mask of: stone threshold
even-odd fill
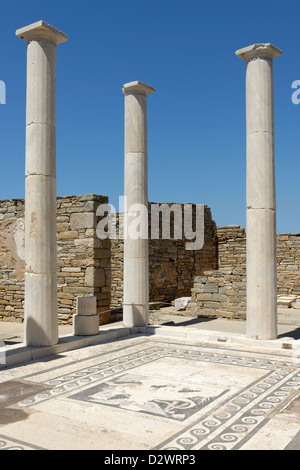
[[[155,325],[144,327],[110,327],[106,329],[101,328],[98,334],[93,336],[80,336],[66,335],[59,338],[58,344],[47,347],[27,347],[23,343],[10,346],[5,352],[5,363],[0,365],[0,370],[7,367],[19,365],[26,362],[42,359],[50,356],[77,349],[90,346],[97,345],[127,337],[139,335],[143,336],[157,335],[201,342],[206,343],[212,343],[237,345],[249,347],[249,351],[259,349],[273,351],[290,350],[293,355],[293,351],[300,350],[300,340],[296,340],[290,337],[286,337],[273,340],[261,340],[249,338],[243,334],[231,333],[219,331],[205,330],[196,330],[183,327]],[[300,352],[295,355],[300,355]]]

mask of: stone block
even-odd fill
[[[96,218],[94,213],[92,212],[82,212],[78,213],[75,213],[71,214],[70,219],[70,229],[72,230],[76,230],[94,228],[96,227]]]
[[[102,268],[87,267],[86,269],[85,280],[85,285],[91,287],[101,287],[105,286],[105,270]]]
[[[183,297],[175,299],[175,303],[174,304],[176,309],[183,310],[185,310],[188,304],[188,303],[191,299],[191,297]]]
[[[216,314],[216,310],[212,308],[204,308],[199,311],[199,315],[204,316],[215,316]]]
[[[219,294],[213,293],[212,296],[212,300],[215,301],[220,302],[224,302],[228,301],[228,297],[224,294],[220,294],[219,292]]]
[[[80,315],[76,314],[74,315],[73,316],[73,335],[76,336],[82,336],[97,335],[99,332],[99,316],[98,314],[94,315]]]
[[[194,282],[197,283],[206,283],[208,278],[206,277],[208,276],[195,276],[194,278]]]
[[[236,291],[232,289],[227,289],[226,291],[226,295],[229,296],[234,296],[236,295]]]
[[[218,293],[219,289],[217,284],[207,284],[203,286],[203,293]]]
[[[283,307],[289,308],[292,306],[292,302],[295,302],[297,298],[298,297],[291,295],[293,296],[279,296],[277,299],[277,305]]]
[[[91,316],[96,315],[97,311],[97,301],[96,296],[83,297],[79,296],[77,298],[77,303],[76,307],[77,315],[82,316]]]
[[[209,309],[213,309],[218,308],[220,307],[220,303],[215,301],[208,301],[206,302],[205,303],[205,307]]]
[[[77,239],[78,235],[78,231],[65,231],[63,232],[59,232],[58,237],[59,239],[64,240],[73,240]]]
[[[208,301],[213,300],[213,294],[211,293],[201,293],[197,294],[197,300],[204,301]]]
[[[194,309],[198,307],[198,306],[197,302],[189,302],[188,307],[189,308]]]

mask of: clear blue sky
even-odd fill
[[[123,179],[124,99],[121,85],[132,80],[141,80],[155,87],[157,92],[148,96],[149,200],[157,202],[191,202],[208,204],[218,226],[233,224],[245,225],[245,63],[234,55],[237,49],[259,42],[271,42],[283,51],[283,55],[274,60],[276,177],[277,187],[277,233],[300,233],[300,165],[299,161],[300,139],[300,105],[291,104],[292,82],[300,79],[300,1],[238,1],[154,0],[150,2],[109,0],[45,0],[2,2],[0,24],[1,50],[0,80],[5,81],[7,89],[7,105],[0,105],[1,141],[1,176],[0,199],[24,198],[25,138],[26,43],[15,36],[16,29],[42,19],[69,35],[69,41],[57,47],[57,192],[59,196],[92,193],[110,196],[110,202],[118,208],[118,197],[123,194]]]

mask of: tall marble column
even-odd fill
[[[125,214],[124,255],[124,277],[123,322],[125,326],[144,326],[148,325],[149,309],[149,277],[148,254],[148,181],[147,148],[147,95],[156,89],[138,80],[124,85],[123,90],[125,97],[125,176],[124,186],[125,206],[124,210]],[[130,227],[135,220],[139,220],[139,230],[142,236],[137,238],[130,231]]]
[[[67,40],[68,36],[43,21],[38,22],[17,30],[16,35],[28,42],[27,53],[26,145],[25,194],[25,312],[24,316],[25,326],[24,342],[30,346],[47,346],[56,344],[58,340],[57,263],[56,218],[56,100],[55,91],[56,69],[56,53],[57,45]]]
[[[247,138],[247,202],[247,299],[247,336],[259,339],[275,339],[277,335],[277,274],[276,251],[276,206],[275,183],[274,146],[274,109],[273,86],[273,58],[281,55],[281,51],[277,47],[269,44],[256,44],[236,51],[236,55],[244,60],[246,64],[246,116]]]

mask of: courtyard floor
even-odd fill
[[[269,343],[249,341],[244,336],[245,323],[240,321],[197,319],[173,316],[171,311],[164,314],[152,313],[152,323],[159,324],[140,331],[124,329],[121,324],[107,325],[99,330],[107,340],[70,350],[66,348],[6,367],[0,368],[0,449],[99,450],[147,450],[166,451],[171,450],[195,452],[199,450],[300,450],[300,349],[291,349],[291,344],[298,346],[300,325],[293,320],[283,320],[279,327],[279,340]],[[5,340],[8,349],[21,347],[23,325],[0,322],[0,339]],[[71,327],[61,327],[60,332],[66,342],[71,340]],[[114,336],[108,336],[113,330]]]

